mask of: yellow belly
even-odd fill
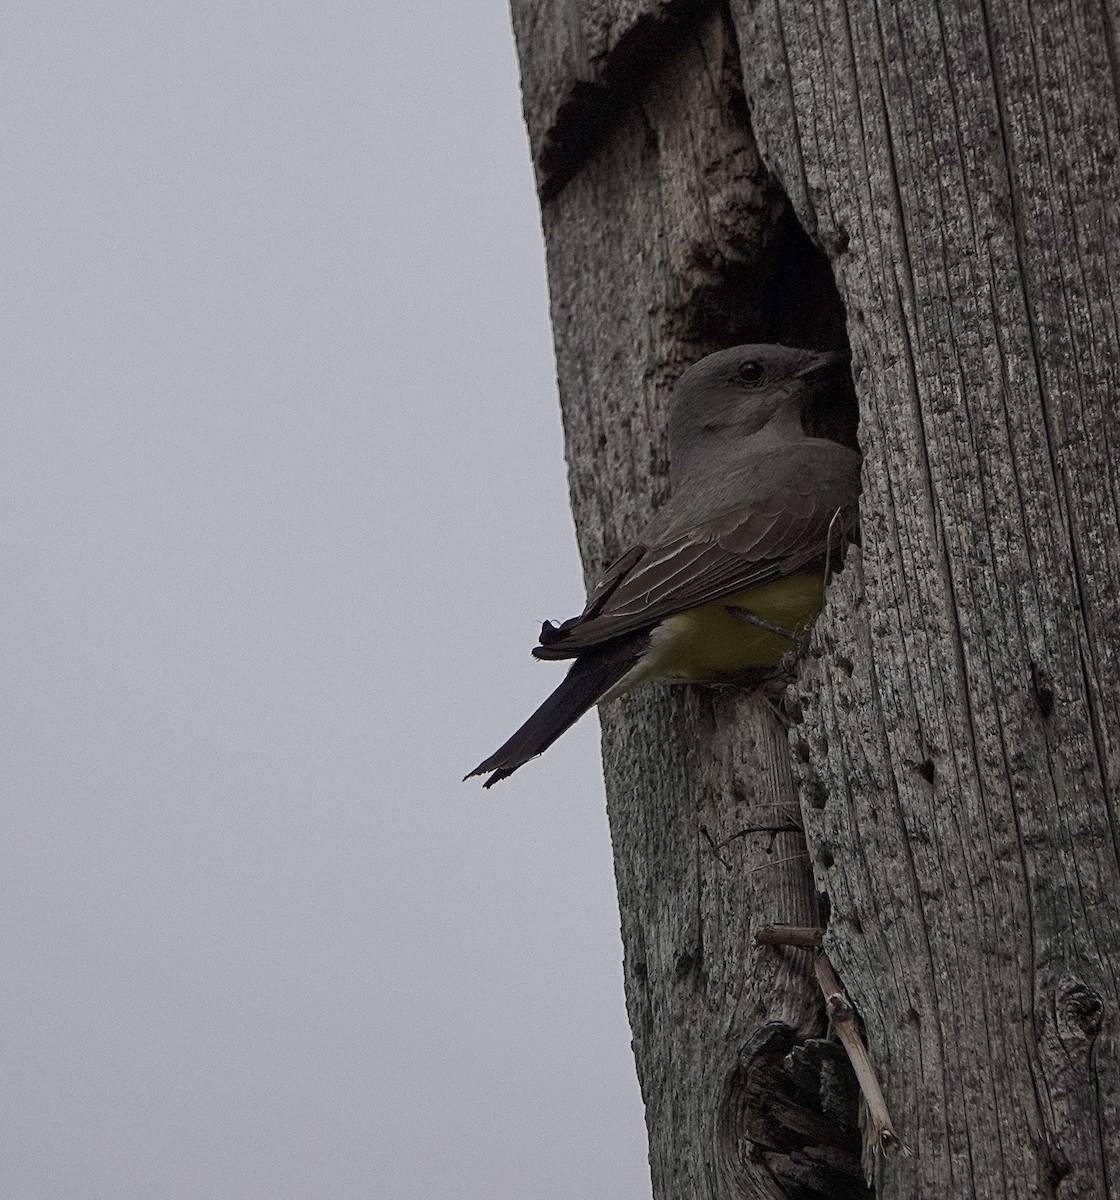
[[[761,617],[774,625],[794,633],[802,632],[822,609],[824,594],[823,572],[799,574],[727,597],[716,604],[708,605],[668,618],[655,631],[646,677],[701,681],[724,679],[777,664],[784,654],[796,647],[790,639],[738,618],[728,609],[736,608]]]

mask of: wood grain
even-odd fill
[[[727,6],[683,1],[512,0],[529,130],[540,185],[572,502],[588,577],[612,559],[666,495],[664,404],[676,375],[708,350],[753,339],[832,347],[852,342],[865,462],[861,549],[839,577],[789,699],[800,720],[788,734],[762,697],[697,689],[639,693],[603,710],[604,755],[636,1059],[647,1108],[655,1198],[861,1195],[850,1173],[852,1095],[818,1032],[820,1011],[802,951],[751,948],[751,935],[764,923],[827,924],[826,947],[860,1016],[897,1125],[915,1157],[880,1162],[875,1183],[879,1197],[1103,1197],[1120,1194],[1120,425],[1116,291],[1120,289],[1120,5],[1050,0],[731,0]],[[743,832],[796,821],[798,789],[807,837]],[[851,441],[851,412],[820,416]]]
[[[819,882],[832,903],[827,947],[864,1019],[898,1123],[916,1156],[885,1165],[879,1183],[882,1196],[1107,1196],[1120,1188],[1120,940],[1117,800],[1120,777],[1120,580],[1117,268],[1120,263],[1117,89],[1106,18],[1099,6],[1051,3],[768,3],[732,5],[741,39],[756,49],[743,63],[758,138],[803,221],[833,253],[856,363],[865,467],[862,578],[848,573],[817,640],[820,656],[798,681],[806,720],[796,735],[811,799],[804,811]]]
[[[668,493],[664,419],[668,394],[680,371],[718,344],[771,339],[781,326],[817,345],[836,344],[842,321],[834,290],[821,301],[811,287],[832,281],[792,223],[788,207],[760,162],[747,122],[733,37],[724,16],[714,10],[659,58],[650,78],[543,211],[572,504],[589,580],[617,555]],[[754,1150],[744,1131],[756,1115],[742,1101],[747,1080],[760,1077],[746,1048],[760,1028],[774,1022],[792,1038],[823,1030],[820,998],[803,951],[751,947],[753,930],[773,920],[807,924],[816,919],[816,901],[800,832],[742,834],[753,825],[788,825],[797,805],[784,728],[766,703],[747,694],[664,688],[631,695],[603,710],[604,752],[625,954],[625,978],[637,1066],[646,1105],[655,1196],[685,1199],[722,1194],[782,1195],[777,1178],[843,1177],[843,1165],[790,1164],[791,1145]],[[802,287],[792,288],[766,265],[768,247],[789,245],[806,265]]]

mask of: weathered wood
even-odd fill
[[[521,62],[523,105],[541,196],[546,201],[565,184],[580,164],[601,141],[620,113],[624,113],[648,77],[649,67],[703,11],[716,8],[712,0],[518,0],[510,7]]]
[[[760,697],[700,691],[638,693],[603,711],[604,753],[637,1064],[647,1108],[655,1198],[859,1195],[851,1170],[851,1092],[829,1044],[803,1040],[820,1022],[804,952],[751,947],[761,924],[828,921],[827,948],[860,1015],[899,1131],[916,1155],[880,1165],[880,1197],[1094,1197],[1120,1193],[1120,816],[1120,406],[1116,399],[1120,333],[1113,291],[1120,255],[1117,9],[1044,0],[732,0],[729,8],[686,0],[513,0],[527,117],[540,182],[573,507],[589,576],[613,557],[665,494],[664,404],[679,370],[712,348],[752,339],[842,345],[846,307],[861,407],[863,550],[840,575],[793,692],[800,721],[787,736]],[[796,774],[816,882],[829,902],[820,914],[798,834],[735,834],[793,818]],[[847,412],[818,414],[823,427],[850,439]],[[800,222],[761,159],[751,125]]]
[[[781,326],[823,345],[843,335],[836,294],[813,298],[810,285],[832,285],[798,234],[755,151],[743,107],[737,57],[722,15],[714,12],[662,54],[648,84],[615,119],[577,173],[543,208],[572,499],[585,564],[591,576],[614,557],[667,492],[664,411],[670,387],[685,366],[722,342],[769,339]],[[785,730],[766,704],[753,696],[663,690],[630,696],[603,711],[609,804],[626,953],[626,984],[638,1070],[647,1109],[655,1195],[677,1199],[731,1193],[730,1173],[742,1181],[736,1194],[780,1196],[775,1178],[826,1178],[826,1191],[803,1190],[805,1197],[862,1193],[836,1191],[853,1144],[819,1153],[836,1161],[791,1163],[805,1136],[749,1157],[745,1131],[754,1117],[734,1081],[758,1077],[743,1049],[768,1021],[795,1032],[820,1029],[823,1010],[803,951],[752,948],[752,931],[770,921],[812,922],[817,910],[800,833],[736,835],[749,826],[788,820],[796,808]],[[806,279],[796,288],[762,267],[767,246],[797,244]]]
[[[810,792],[805,816],[818,881],[831,900],[828,949],[865,1021],[899,1127],[916,1156],[884,1166],[881,1196],[1103,1197],[1120,1190],[1120,875],[1117,837],[1120,772],[1120,422],[1116,285],[1120,263],[1118,85],[1104,10],[1093,4],[799,0],[754,4],[734,3],[755,130],[804,223],[834,252],[837,281],[848,308],[861,404],[865,475],[862,577],[847,571],[816,641],[820,656],[799,680],[806,721],[795,733]]]

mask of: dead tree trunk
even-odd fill
[[[604,756],[626,960],[626,986],[657,1199],[861,1196],[847,1076],[818,1043],[822,1007],[803,952],[753,946],[761,924],[827,922],[827,949],[861,1015],[900,1133],[915,1153],[877,1164],[879,1197],[1103,1197],[1120,1194],[1120,527],[1120,96],[1116,7],[1044,0],[730,0],[512,0],[525,101],[542,205],[573,506],[588,574],[610,561],[665,494],[664,405],[676,375],[708,350],[748,340],[853,348],[865,469],[861,550],[839,578],[791,692],[797,723],[788,731],[752,694],[646,691],[603,710]],[[848,413],[834,413],[836,436],[848,436]]]

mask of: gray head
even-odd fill
[[[744,437],[766,431],[781,440],[802,436],[801,417],[805,403],[832,385],[846,372],[850,356],[845,352],[819,352],[771,344],[741,345],[711,354],[689,368],[678,381],[671,400],[669,422],[670,462],[674,477],[695,462],[712,456]]]

